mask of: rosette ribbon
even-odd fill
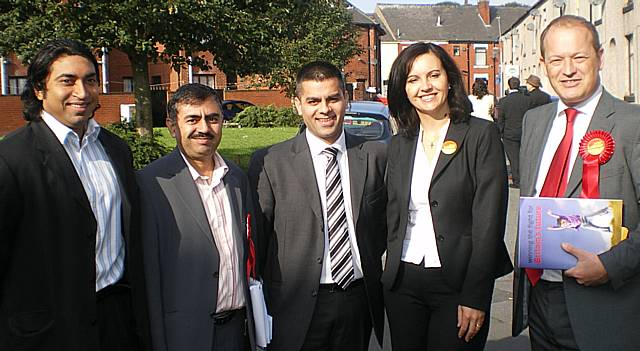
[[[615,142],[612,136],[608,132],[601,130],[595,130],[587,133],[582,139],[579,146],[579,153],[583,160],[582,189],[581,198],[599,198],[599,175],[600,165],[604,164],[609,161],[613,154],[615,149]]]

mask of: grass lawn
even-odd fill
[[[221,155],[235,163],[245,170],[248,168],[248,164],[251,154],[256,150],[283,141],[292,137],[296,134],[298,128],[292,127],[277,127],[273,128],[224,128],[221,144],[218,149]],[[166,128],[154,128],[154,130],[160,132],[162,136],[159,139],[163,144],[173,149],[176,144]]]

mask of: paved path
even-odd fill
[[[491,313],[491,321],[489,337],[485,350],[488,351],[530,351],[528,333],[526,331],[521,335],[516,338],[511,337],[512,286],[513,274],[510,274],[496,281],[493,298]],[[509,188],[509,207],[507,219],[507,228],[505,238],[505,242],[513,260],[513,251],[515,247],[515,239],[517,224],[517,210],[519,199],[519,190]],[[385,328],[385,338],[382,351],[391,351],[390,338],[388,328]],[[368,351],[380,351],[381,349],[373,338]]]

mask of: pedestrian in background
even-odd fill
[[[491,121],[494,121],[493,115],[494,111],[495,103],[495,97],[489,93],[486,81],[480,78],[475,80],[472,87],[472,94],[468,96],[469,99],[472,105],[473,110],[471,114],[476,117],[484,119]]]
[[[497,115],[497,121],[503,141],[505,150],[509,161],[512,179],[511,187],[518,188],[520,183],[519,168],[519,161],[520,143],[522,131],[522,119],[527,110],[531,109],[531,98],[519,90],[520,85],[520,81],[517,77],[512,77],[507,81],[510,89],[508,95],[500,99],[496,107]]]
[[[542,86],[541,80],[538,76],[531,74],[525,81],[528,92],[531,99],[531,107],[529,108],[534,108],[551,102],[550,96],[545,92],[541,90]]]
[[[399,132],[390,143],[387,174],[388,200],[387,211],[388,237],[386,266],[382,277],[393,350],[483,350],[489,330],[490,309],[495,279],[510,272],[512,267],[503,239],[504,234],[508,194],[504,152],[495,123],[471,116],[461,74],[451,57],[438,45],[430,43],[417,43],[403,50],[394,63],[390,74],[389,103],[391,114],[399,119]]]

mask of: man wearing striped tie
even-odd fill
[[[325,350],[367,350],[373,327],[381,345],[383,328],[383,305],[380,281],[382,256],[386,242],[386,191],[384,184],[386,161],[386,148],[384,144],[365,141],[344,132],[343,124],[348,98],[342,73],[333,65],[325,62],[313,62],[303,66],[297,74],[295,104],[306,125],[306,130],[292,139],[254,153],[250,164],[249,177],[260,207],[259,235],[257,235],[258,267],[264,282],[266,300],[269,312],[273,317],[273,339],[269,347],[272,351]]]

